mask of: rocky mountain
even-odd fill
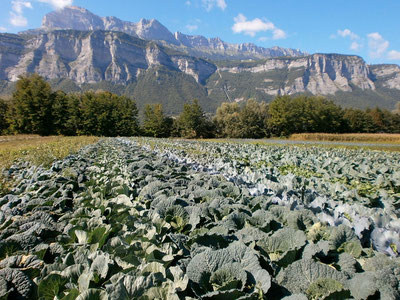
[[[154,19],[151,20],[141,19],[138,23],[123,21],[115,17],[100,17],[83,8],[74,6],[70,6],[60,10],[58,10],[51,12],[44,17],[42,21],[42,30],[50,31],[60,29],[70,29],[84,31],[99,30],[118,31],[126,33],[132,36],[147,40],[158,40],[173,44],[178,44],[173,34],[165,27],[161,23]]]
[[[396,65],[367,65],[361,57],[335,54],[321,54],[305,55],[294,50],[275,47],[267,49],[250,44],[228,44],[217,38],[210,39],[200,36],[191,36],[180,33],[173,34],[156,20],[142,20],[137,23],[125,22],[113,17],[101,18],[84,9],[76,7],[68,7],[62,10],[50,13],[44,18],[42,28],[18,34],[0,34],[0,95],[10,95],[19,76],[28,73],[37,73],[49,80],[54,88],[66,91],[81,91],[89,89],[102,89],[130,96],[141,106],[147,103],[162,102],[168,114],[178,114],[183,104],[197,97],[207,112],[213,112],[224,101],[244,101],[250,98],[268,101],[279,95],[294,95],[301,94],[324,95],[342,105],[364,108],[378,106],[392,110],[400,98],[400,67]],[[203,59],[206,53],[218,60]],[[253,57],[246,60],[232,58],[247,56]]]
[[[209,111],[213,111],[223,101],[242,101],[252,97],[258,100],[269,100],[278,95],[293,95],[303,93],[317,95],[325,95],[343,105],[360,107],[379,106],[392,109],[400,97],[400,67],[396,65],[380,65],[368,66],[361,57],[335,54],[317,54],[299,57],[271,58],[260,60],[213,62],[187,55],[152,41],[144,40],[121,32],[98,30],[87,31],[69,30],[54,30],[31,34],[0,34],[0,80],[4,81],[0,86],[3,91],[7,91],[5,82],[15,82],[19,75],[36,72],[51,81],[59,88],[69,91],[78,91],[83,88],[113,89],[118,92],[130,95],[143,105],[148,102],[163,102],[171,114],[183,103],[196,97],[202,99]]]
[[[378,85],[385,88],[392,89],[400,89],[400,66],[398,65],[380,64],[382,65],[376,65],[370,66],[371,71],[374,75],[374,78]]]
[[[237,59],[244,58],[250,59],[253,58],[259,58],[284,57],[289,56],[294,57],[307,55],[299,50],[279,47],[265,48],[254,45],[256,44],[251,43],[233,44],[224,42],[219,38],[205,38],[204,36],[196,35],[188,35],[178,32],[177,31],[174,35],[177,41],[178,41],[184,46],[192,50],[187,50],[192,54],[197,55],[201,55],[201,50],[205,53],[209,52],[213,54],[212,56],[223,59],[229,58],[232,59],[233,57]]]
[[[216,69],[215,65],[204,60],[177,53],[170,53],[171,51],[153,42],[142,40],[120,32],[104,31],[90,31],[57,30],[31,36],[21,36],[5,34],[0,35],[0,63],[0,80],[16,81],[18,76],[28,72],[37,73],[48,79],[67,78],[79,84],[107,81],[117,84],[125,84],[136,80],[141,73],[155,66],[163,66],[168,69],[187,74],[191,76],[199,83],[203,83]]]
[[[241,101],[252,97],[259,100],[272,98],[278,95],[291,95],[302,94],[323,95],[345,106],[352,106],[364,108],[378,106],[393,109],[400,97],[400,67],[396,65],[367,65],[361,57],[357,56],[334,54],[314,54],[308,56],[292,58],[273,58],[264,60],[241,62],[219,62],[217,71],[207,80],[207,85],[209,96],[220,101]]]
[[[332,95],[339,91],[350,92],[356,87],[362,90],[376,90],[373,80],[374,75],[361,57],[332,54],[315,54],[295,59],[285,58],[270,59],[256,63],[252,62],[249,64],[243,63],[236,66],[221,66],[218,70],[220,74],[224,73],[237,74],[246,72],[254,74],[262,74],[264,84],[256,88],[270,95],[281,95],[303,93],[310,93],[316,95]],[[277,81],[276,72],[287,73],[286,76]],[[396,86],[400,89],[400,85]]]
[[[149,20],[141,19],[138,23],[123,21],[115,17],[100,17],[92,13],[86,9],[74,6],[70,6],[60,10],[54,11],[48,14],[43,18],[41,31],[48,31],[62,29],[70,29],[86,31],[91,30],[100,30],[119,31],[146,40],[153,40],[190,55],[210,59],[257,59],[270,57],[291,56],[301,56],[305,54],[300,51],[293,49],[287,49],[279,47],[267,48],[259,47],[252,43],[236,44],[227,43],[218,38],[213,38],[209,39],[199,35],[195,36],[188,35],[178,32],[172,34],[168,29],[155,19]]]

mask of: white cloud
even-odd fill
[[[25,1],[16,0],[11,2],[12,4],[12,10],[17,14],[22,14],[24,8],[28,8],[32,9],[33,8],[31,2]]]
[[[268,40],[270,38],[266,37],[260,37],[259,39],[258,37],[258,41],[264,42]]]
[[[378,32],[374,32],[376,33],[371,33],[367,35],[368,39],[369,55],[373,58],[380,58],[384,55],[387,50],[389,46],[389,42],[382,37]]]
[[[186,24],[186,29],[191,32],[192,32],[198,29],[198,25],[192,25],[188,24],[187,26]]]
[[[345,29],[343,30],[339,30],[338,29],[337,34],[340,36],[344,38],[348,37],[352,40],[360,39],[359,38],[359,36],[350,30],[349,29]]]
[[[284,39],[288,36],[286,34],[283,30],[276,28],[273,31],[273,39],[275,40],[280,39]]]
[[[393,60],[400,60],[400,51],[392,50],[390,51],[389,51],[388,55],[388,59]]]
[[[264,21],[258,18],[252,20],[248,20],[243,14],[239,14],[238,16],[234,18],[235,23],[232,28],[234,33],[243,33],[249,35],[253,37],[259,32],[272,31],[273,35],[272,39],[281,39],[286,38],[286,34],[283,30],[276,27],[273,23],[268,21]]]
[[[191,6],[192,2],[191,4],[191,0],[190,2],[189,0],[185,2],[185,5],[190,6]]]
[[[10,23],[14,26],[19,27],[23,27],[27,26],[28,22],[27,20],[23,15],[23,10],[27,8],[31,9],[33,8],[31,2],[27,1],[17,0],[11,2],[12,6],[12,10],[10,13]]]
[[[24,15],[24,9],[33,9],[32,3],[31,1],[19,0],[15,0],[11,1],[12,8],[10,12],[10,20],[9,20],[12,25],[18,27],[25,27],[28,25],[28,21],[26,17]],[[57,9],[61,9],[65,7],[73,4],[73,0],[34,0],[36,1],[49,4],[50,5],[54,8]]]
[[[225,10],[227,8],[227,4],[226,4],[225,0],[202,0],[203,5],[207,11],[211,11],[215,6],[219,7],[221,10]]]
[[[354,51],[356,51],[360,50],[363,46],[361,42],[359,42],[360,38],[357,34],[353,32],[349,29],[346,29],[342,30],[337,30],[337,33],[330,36],[331,39],[334,39],[339,37],[344,38],[349,38],[352,42],[350,46],[350,49]]]
[[[7,30],[8,29],[4,27],[0,27],[0,32],[6,32]]]
[[[20,27],[26,27],[28,24],[28,22],[26,18],[22,15],[17,14],[13,12],[11,12],[10,15],[10,22],[13,26]]]
[[[67,6],[69,6],[73,4],[73,0],[37,0],[40,2],[49,4],[55,8],[56,9],[61,9]]]
[[[363,46],[362,44],[354,41],[354,42],[351,43],[350,49],[356,51],[360,50]]]

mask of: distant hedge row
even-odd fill
[[[76,135],[121,136],[146,135],[156,137],[164,137],[175,136],[188,138],[211,137],[254,138],[289,135],[293,133],[315,132],[338,133],[371,133],[375,132],[400,133],[400,114],[377,108],[364,110],[354,109],[344,109],[323,97],[313,96],[278,96],[269,104],[250,99],[243,105],[236,103],[223,103],[212,118],[205,115],[197,100],[190,104],[184,104],[182,113],[176,118],[166,117],[161,104],[145,105],[142,125],[138,122],[138,110],[134,101],[126,97],[106,92],[65,93],[60,91],[53,91],[48,83],[36,73],[20,77],[11,101],[7,102],[0,99],[0,134],[28,133],[44,135]]]
[[[318,96],[299,96],[295,97],[285,96],[278,96],[270,104],[262,103],[250,100],[242,107],[236,103],[223,103],[217,110],[214,120],[216,127],[216,134],[222,137],[243,138],[256,138],[276,136],[287,136],[294,133],[313,133],[317,132],[326,133],[400,133],[400,114],[377,108],[364,110],[355,109],[351,108],[345,109],[322,97]]]
[[[13,95],[11,103],[1,113],[1,126],[3,133],[30,133],[44,135],[50,135],[54,134],[67,135],[129,136],[138,134],[139,127],[137,117],[138,111],[135,103],[128,98],[107,92],[96,93],[92,92],[86,92],[82,94],[66,94],[60,91],[53,92],[49,84],[39,75],[34,74],[20,78],[16,85],[16,90]],[[3,100],[2,107],[7,106]]]

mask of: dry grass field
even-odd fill
[[[7,191],[12,184],[9,178],[4,177],[3,171],[11,166],[14,162],[21,161],[27,161],[36,166],[42,166],[46,167],[50,166],[53,161],[60,159],[70,154],[74,153],[86,145],[94,143],[98,141],[99,137],[88,137],[84,136],[76,137],[71,137],[53,136],[43,137],[36,135],[16,135],[14,136],[0,136],[0,195]]]
[[[295,134],[291,135],[289,139],[292,140],[315,141],[330,141],[335,142],[333,141],[342,142],[360,142],[383,143],[400,143],[400,134],[396,134],[372,133],[362,133],[340,134],[314,133],[304,133],[302,134]]]

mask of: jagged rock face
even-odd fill
[[[149,20],[141,19],[138,23],[123,21],[115,17],[100,17],[83,8],[74,6],[70,6],[60,10],[51,12],[45,16],[42,22],[42,30],[66,29],[83,30],[100,30],[119,31],[143,39],[163,42],[165,45],[177,47],[182,51],[195,56],[210,58],[220,57],[249,58],[260,58],[286,56],[302,56],[306,54],[298,50],[281,48],[279,47],[267,48],[259,47],[251,43],[239,44],[233,44],[227,43],[218,38],[212,38],[208,39],[202,36],[192,36],[177,32],[173,34],[164,26],[155,19]]]
[[[172,56],[172,60],[179,69],[181,71],[194,77],[196,81],[204,85],[206,81],[216,70],[215,64],[208,63],[204,61],[195,59],[189,60],[184,56]]]
[[[256,44],[251,43],[233,44],[224,42],[219,38],[212,38],[208,39],[202,36],[196,36],[186,35],[177,31],[175,34],[175,39],[177,40],[185,46],[191,48],[195,48],[205,50],[211,50],[218,51],[222,54],[225,52],[232,54],[232,52],[237,54],[241,53],[245,53],[252,54],[256,57],[260,58],[265,57],[275,57],[290,56],[295,57],[299,56],[303,56],[306,54],[299,50],[289,49],[279,47],[265,48],[254,45]]]
[[[104,30],[104,24],[102,18],[92,13],[86,9],[74,6],[70,6],[63,9],[51,12],[44,17],[42,21],[42,27],[45,29],[72,29],[85,31],[90,30]]]
[[[371,66],[371,70],[372,69],[376,79],[383,82],[382,83],[383,87],[400,90],[400,66],[396,65],[375,65]]]
[[[18,51],[0,51],[0,62],[3,71],[0,78],[11,81],[16,81],[20,75],[30,72],[35,72],[48,79],[68,78],[80,84],[85,83],[93,83],[105,80],[115,83],[124,84],[137,78],[138,74],[154,66],[164,66],[170,69],[184,72],[194,77],[198,82],[206,80],[215,70],[215,66],[203,60],[181,55],[176,57],[167,55],[162,47],[154,43],[138,39],[122,33],[103,31],[80,32],[76,31],[54,31],[35,36],[27,40],[25,47],[19,54],[9,54]],[[8,42],[0,35],[0,45]],[[19,49],[17,44],[16,49]]]
[[[172,33],[158,21],[154,19],[150,20],[142,19],[136,24],[136,34],[141,38],[147,40],[162,40],[172,44],[179,44],[175,39]]]
[[[9,69],[9,67],[17,64],[20,58],[24,51],[25,42],[24,39],[16,35],[11,35],[3,34],[0,40],[0,78],[7,78]]]
[[[206,85],[207,79],[217,71],[216,66],[207,61],[182,54],[169,55],[170,51],[154,42],[145,41],[120,32],[59,30],[28,36],[23,36],[7,34],[0,34],[0,80],[17,81],[19,75],[35,72],[48,79],[68,78],[80,84],[107,81],[120,84],[125,84],[137,79],[139,74],[153,67],[162,66],[177,72],[183,72],[191,76],[200,84]],[[307,92],[317,95],[332,95],[339,91],[350,92],[356,87],[362,90],[375,90],[377,85],[392,89],[400,89],[400,67],[396,65],[379,65],[369,67],[360,57],[331,54],[315,54],[310,56],[291,58],[274,58],[241,64],[237,67],[222,67],[218,70],[218,74],[225,72],[241,74],[245,72],[255,73],[264,78],[262,82],[267,84],[254,84],[254,89],[259,90],[268,95],[294,94]],[[287,75],[281,79],[272,80],[269,74],[282,70]],[[236,87],[227,85],[227,89]]]
[[[304,53],[299,50],[276,47],[268,48],[260,47],[252,43],[233,44],[224,42],[219,38],[212,38],[208,39],[203,36],[196,36],[186,35],[177,31],[175,34],[175,39],[188,49],[183,50],[192,55],[198,55],[210,58],[216,58],[245,59],[256,59],[288,56],[293,57],[297,57],[307,55]],[[203,51],[203,56],[201,52],[201,51]]]
[[[51,12],[44,17],[42,21],[42,28],[47,30],[60,29],[69,29],[86,31],[93,30],[97,30],[118,31],[126,33],[133,36],[148,40],[162,40],[174,44],[178,43],[173,36],[169,31],[169,30],[156,20],[152,19],[152,20],[141,19],[138,23],[123,21],[115,17],[105,17],[103,18],[95,15],[86,9],[74,6],[70,6],[60,10]]]
[[[174,36],[176,40],[180,41],[182,45],[186,46],[187,47],[194,47],[198,48],[205,47],[209,47],[210,45],[210,41],[206,38],[203,36],[198,35],[194,36],[186,35],[182,33],[178,32],[176,32]]]
[[[371,72],[365,62],[359,57],[355,56],[316,54],[313,55],[294,59],[269,59],[257,65],[249,67],[242,67],[222,68],[219,70],[234,73],[248,72],[257,73],[266,73],[282,69],[298,74],[297,77],[289,79],[282,83],[280,88],[276,89],[264,89],[265,94],[274,95],[292,94],[308,92],[316,95],[318,94],[325,95],[334,94],[339,91],[348,92],[352,91],[352,85],[364,90],[375,90],[374,82],[371,80],[372,76]]]

